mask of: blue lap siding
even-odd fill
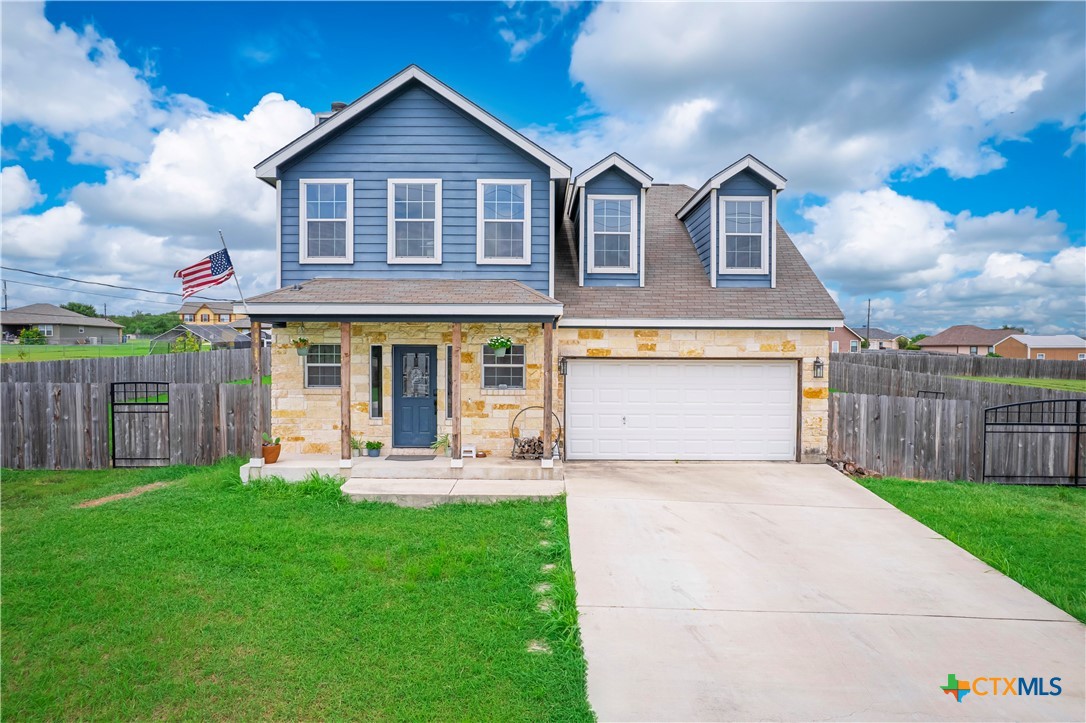
[[[281,265],[283,286],[318,277],[373,279],[404,278],[517,279],[543,293],[549,293],[549,242],[550,170],[420,85],[413,84],[315,149],[288,164],[281,172]],[[387,212],[388,178],[442,178],[442,264],[387,264]],[[482,178],[527,179],[531,181],[531,265],[480,265],[476,264],[477,180]],[[354,264],[299,264],[299,179],[354,178]]]
[[[640,246],[643,235],[640,213],[641,184],[616,168],[612,167],[585,183],[585,207],[580,212],[581,238],[585,238],[585,243],[581,244],[581,262],[585,268],[584,286],[623,286],[638,287],[640,283]],[[632,212],[638,231],[638,236],[631,251],[635,270],[631,272],[590,272],[588,265],[588,245],[591,241],[588,232],[588,197],[594,195],[607,195],[636,196]]]
[[[766,220],[772,231],[775,220],[773,216],[773,205],[771,199],[771,186],[758,175],[748,170],[744,170],[723,183],[718,192],[718,203],[730,196],[763,197],[767,199],[768,218]],[[771,275],[767,274],[718,274],[717,287],[763,287],[767,288],[771,286]],[[724,230],[724,216],[722,210],[718,208],[718,237],[723,240]],[[770,242],[769,255],[769,270],[776,261],[772,256],[772,242]],[[718,263],[722,263],[719,257],[723,244],[718,246]]]
[[[711,273],[711,194],[705,197],[684,219],[684,223],[690,236],[707,275]]]

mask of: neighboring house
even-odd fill
[[[152,338],[149,353],[167,353],[174,342],[184,335],[189,334],[199,340],[202,346],[218,349],[250,348],[250,337],[234,326],[223,324],[215,324],[185,323],[177,326]]]
[[[861,351],[862,343],[862,336],[850,327],[845,325],[834,327],[829,333],[830,349],[831,353],[846,352],[851,352],[853,353]]]
[[[48,303],[37,303],[13,309],[0,313],[0,321],[4,335],[12,335],[17,337],[24,328],[33,327],[40,330],[49,344],[117,344],[123,341],[123,327],[116,323],[107,319],[98,317],[89,317]]]
[[[1023,359],[1050,360],[1086,360],[1086,340],[1075,335],[1035,335],[1013,334],[995,344],[995,352],[1003,357]]]
[[[958,325],[951,327],[932,336],[927,337],[919,341],[918,345],[923,351],[969,355],[979,355],[983,356],[995,352],[995,345],[1016,330],[998,329],[986,329],[970,325]]]
[[[241,321],[248,321],[245,313],[235,313],[235,302],[212,302],[191,301],[184,303],[178,312],[180,320],[183,324],[202,324],[225,325]]]
[[[869,344],[868,349],[873,350],[895,350],[904,347],[900,343],[901,341],[908,342],[908,336],[896,333],[872,326],[869,331],[866,325],[855,325],[851,328],[854,329],[860,334],[862,338],[868,338]]]
[[[827,353],[829,329],[842,325],[843,315],[776,220],[776,199],[786,180],[750,155],[729,166],[698,189],[657,183],[627,159],[614,153],[574,178],[567,164],[414,65],[362,97],[319,118],[318,125],[257,165],[256,176],[276,189],[280,289],[248,300],[252,322],[274,326],[272,433],[283,438],[285,454],[349,455],[350,434],[396,448],[423,449],[444,432],[494,456],[511,455],[511,423],[527,407],[550,408],[561,422],[568,459],[704,459],[825,461],[828,429],[828,374],[815,379],[813,362]],[[518,420],[520,436],[541,434],[543,412],[534,408]],[[502,355],[487,345],[493,336],[508,336],[513,346]],[[300,357],[291,341],[309,339],[308,354]],[[463,464],[454,445],[453,467]]]

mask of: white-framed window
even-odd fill
[[[525,345],[514,345],[506,350],[505,355],[497,356],[494,350],[487,345],[482,346],[482,389],[524,389],[526,376],[525,369]]]
[[[855,353],[859,351],[860,345],[859,341],[855,340],[850,340],[850,350],[849,348],[850,353]]]
[[[831,343],[831,352],[834,353],[838,353],[839,351],[839,341],[834,339]]]
[[[453,347],[447,344],[446,351],[446,374],[445,378],[446,390],[446,402],[445,419],[452,419],[453,405],[453,396],[452,392],[453,386]]]
[[[588,272],[636,273],[637,247],[637,196],[601,195],[589,195],[586,200],[587,210]]]
[[[84,334],[84,327],[80,326],[79,328],[78,326],[78,333],[80,334]]]
[[[231,314],[218,314],[218,321],[224,323],[229,323]]]
[[[764,197],[721,197],[720,219],[722,219],[719,257],[720,273],[737,274],[768,274],[769,252],[769,230],[768,199]]]
[[[517,179],[478,179],[477,184],[477,264],[531,264],[531,180]]]
[[[200,321],[205,323],[210,321],[210,315],[208,314],[201,314],[200,317]]]
[[[353,179],[301,179],[299,183],[299,263],[346,264],[353,263],[353,184]]]
[[[53,337],[53,325],[38,325],[38,330],[46,337]]]
[[[383,417],[383,347],[379,345],[371,345],[369,358],[370,370],[370,397],[369,410],[371,418],[378,419]]]
[[[1047,354],[1043,353],[1037,353],[1036,355],[1036,359],[1039,360],[1045,360]]]
[[[1086,361],[1086,353],[1078,353],[1077,358],[1080,361]]]
[[[305,360],[305,386],[309,388],[330,387],[339,387],[341,378],[341,349],[340,344],[311,344],[308,353],[303,359]]]
[[[977,355],[978,353],[978,347],[972,345],[969,349],[969,354],[972,355]]]
[[[388,244],[387,263],[441,264],[442,202],[442,179],[388,179]]]
[[[196,315],[187,313],[183,315],[183,320],[186,322],[192,322],[195,320],[195,316]]]

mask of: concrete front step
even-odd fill
[[[554,460],[554,468],[543,468],[539,461],[515,460],[497,458],[465,459],[463,468],[452,468],[448,458],[443,457],[422,461],[389,461],[383,457],[375,459],[371,458],[355,459],[350,475],[351,479],[387,479],[482,480],[563,480],[564,476],[561,460]]]
[[[564,493],[564,482],[560,480],[513,480],[404,478],[394,479],[363,479],[351,478],[341,486],[342,493],[354,502],[385,502],[404,507],[420,508],[455,502],[488,503],[522,499],[540,500],[552,498]]]

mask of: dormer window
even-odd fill
[[[636,272],[635,241],[637,235],[636,196],[597,196],[589,195],[586,203],[588,211],[587,225],[588,253],[588,272]]]
[[[529,180],[493,180],[486,179],[477,181],[477,264],[531,264],[530,234],[531,198],[531,185]]]
[[[353,263],[353,180],[349,179],[300,180],[301,203],[299,228],[300,242],[300,263],[327,263],[334,264]]]
[[[721,263],[720,273],[750,274],[754,273],[763,274],[768,272],[769,241],[769,218],[766,197],[728,197],[721,199],[721,217],[724,222],[720,257]]]
[[[441,189],[442,183],[440,179],[388,179],[388,263],[418,263],[422,264],[441,263]]]

